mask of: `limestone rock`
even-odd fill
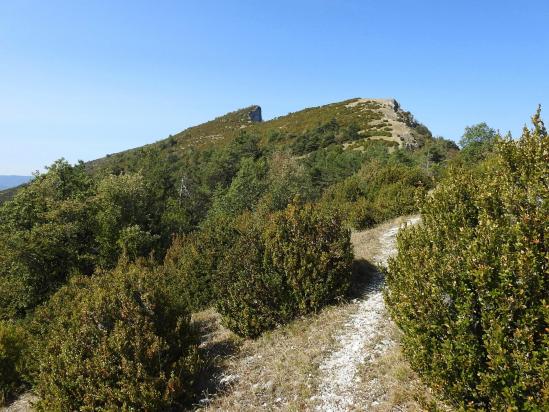
[[[262,122],[262,116],[261,107],[259,106],[253,106],[250,111],[249,114],[250,121],[254,123],[261,122]]]

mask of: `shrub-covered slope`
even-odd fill
[[[403,110],[395,99],[363,99],[358,98],[306,109],[267,121],[262,121],[260,106],[252,106],[232,112],[200,125],[189,128],[168,138],[146,146],[110,155],[88,163],[92,170],[107,168],[122,168],[126,165],[135,167],[144,152],[151,149],[159,149],[165,158],[175,161],[185,156],[189,150],[214,148],[225,145],[244,132],[259,137],[263,144],[271,144],[278,147],[290,146],[297,152],[309,152],[314,150],[300,150],[296,148],[304,141],[312,140],[310,149],[315,147],[315,140],[320,140],[313,134],[322,134],[323,129],[331,129],[335,138],[332,142],[321,141],[316,142],[318,146],[362,140],[380,139],[402,147],[417,148],[423,146],[425,140],[431,138],[431,134],[427,128],[415,120],[412,114]]]
[[[457,152],[454,144],[431,134],[393,101],[356,99],[299,112],[262,123],[258,106],[237,111],[148,146],[113,155],[91,163],[71,165],[60,159],[0,205],[0,370],[6,371],[0,382],[0,396],[6,399],[30,385],[39,391],[47,408],[138,408],[151,402],[167,408],[193,401],[195,363],[187,364],[177,341],[193,334],[187,326],[189,312],[215,305],[223,315],[225,324],[241,335],[255,336],[305,314],[314,312],[344,296],[348,287],[352,257],[348,240],[350,227],[361,228],[415,210],[418,201],[434,186],[445,165]],[[154,276],[156,284],[167,286],[158,292],[142,276]],[[155,364],[148,355],[164,357],[167,363]],[[144,259],[150,269],[131,265]],[[75,368],[67,375],[66,366],[74,360]],[[72,382],[80,375],[87,375],[90,380]],[[106,384],[99,390],[93,390],[104,377]],[[123,342],[129,340],[138,345],[128,349]],[[59,299],[66,305],[68,313],[58,307]],[[145,326],[136,329],[132,319]],[[138,329],[148,332],[139,337]]]

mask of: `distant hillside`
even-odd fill
[[[259,146],[268,152],[279,151],[288,152],[296,158],[304,158],[330,147],[339,147],[346,151],[365,152],[376,141],[385,146],[390,153],[399,148],[411,152],[426,152],[433,149],[430,146],[439,144],[426,126],[418,122],[410,112],[404,110],[395,99],[355,98],[340,102],[308,108],[263,122],[260,106],[254,105],[234,111],[202,124],[190,128],[162,140],[140,147],[109,155],[86,163],[87,170],[93,174],[113,173],[118,174],[124,171],[137,171],[147,167],[151,153],[155,153],[155,161],[170,164],[173,169],[187,168],[201,156],[207,156],[213,150],[219,150],[227,146],[240,136],[252,136],[259,139]],[[12,197],[17,189],[4,190],[0,186],[0,203]],[[450,142],[445,142],[442,151],[458,149]]]
[[[433,137],[427,127],[416,121],[411,113],[402,109],[397,101],[392,99],[355,98],[340,102],[309,108],[272,119],[268,121],[262,121],[261,108],[255,105],[232,112],[200,125],[192,127],[158,142],[141,147],[114,154],[88,163],[88,167],[92,170],[102,169],[117,170],[136,167],[142,154],[149,149],[159,149],[167,159],[178,160],[191,150],[201,150],[223,146],[244,132],[261,137],[262,142],[279,148],[288,148],[298,155],[303,155],[316,149],[315,142],[310,141],[310,131],[336,124],[338,129],[355,128],[358,139],[348,142],[339,142],[347,149],[361,150],[361,145],[371,140],[382,140],[394,147],[413,149],[421,148],[425,141]]]
[[[14,187],[18,186],[22,184],[26,183],[32,179],[32,176],[7,175],[0,175],[0,190],[8,189]]]

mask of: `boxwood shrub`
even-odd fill
[[[235,224],[231,219],[221,216],[210,222],[199,231],[175,238],[167,253],[164,264],[165,270],[172,274],[177,281],[174,287],[192,311],[199,311],[213,304],[215,300],[214,280],[219,265],[225,254],[232,246],[238,237],[238,233],[235,228]]]
[[[274,214],[263,224],[252,223],[241,229],[237,242],[226,254],[219,268],[216,280],[217,307],[228,327],[240,335],[252,337],[287,322],[297,316],[313,312],[345,295],[350,283],[352,256],[350,240],[350,232],[343,227],[338,217],[322,215],[314,206],[292,204],[284,211]]]
[[[41,399],[39,406],[42,410],[137,410],[160,411],[180,408],[193,398],[195,372],[199,366],[196,338],[191,326],[189,313],[178,297],[168,291],[163,273],[143,266],[122,264],[112,272],[95,276],[91,279],[75,278],[56,293],[45,307],[39,309],[36,315],[36,337],[42,334],[43,342],[36,342],[35,354],[37,365],[35,389]]]
[[[345,229],[337,214],[329,215],[322,214],[315,206],[291,204],[284,212],[275,214],[266,228],[263,236],[265,244],[265,262],[266,266],[277,272],[282,273],[289,287],[299,315],[317,311],[324,306],[345,295],[350,285],[351,268],[353,257],[349,230]]]
[[[503,139],[498,142],[494,156],[473,170],[455,170],[434,192],[421,209],[423,224],[402,231],[398,238],[398,256],[390,262],[387,279],[388,287],[386,298],[392,315],[404,333],[404,349],[413,367],[421,373],[429,383],[442,391],[461,408],[476,410],[547,410],[549,403],[549,337],[548,330],[549,308],[549,278],[547,254],[548,213],[549,139],[538,112],[532,130],[525,129],[522,138],[517,141]]]
[[[27,337],[23,328],[16,324],[6,321],[0,321],[0,406],[4,404],[22,388],[24,381],[24,359],[27,346]]]

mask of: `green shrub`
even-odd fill
[[[166,255],[164,266],[167,271],[173,274],[176,281],[175,289],[193,311],[201,310],[213,304],[215,297],[214,281],[217,270],[224,255],[236,240],[238,235],[233,223],[228,218],[220,216],[211,221],[200,231],[184,236],[176,237]]]
[[[372,206],[368,200],[364,198],[360,198],[355,202],[350,204],[347,220],[351,227],[357,230],[362,230],[371,227],[377,223],[376,216],[375,212]]]
[[[26,348],[26,336],[22,328],[12,323],[0,321],[0,406],[2,405],[22,387],[23,381],[22,375],[24,352]]]
[[[339,210],[342,214],[347,225],[355,229],[363,229],[388,219],[416,212],[419,200],[423,198],[426,192],[432,185],[432,179],[418,167],[399,163],[392,163],[382,160],[376,160],[364,164],[359,172],[327,188],[320,201],[322,207],[328,210]]]
[[[295,315],[295,304],[291,297],[289,289],[284,274],[273,270],[264,260],[265,246],[259,229],[251,225],[242,232],[234,246],[227,253],[221,264],[216,278],[217,308],[222,315],[225,325],[230,329],[241,336],[256,337],[264,331],[274,328],[289,321]]]
[[[474,410],[546,410],[549,400],[549,337],[547,333],[549,314],[549,289],[547,259],[547,234],[549,223],[547,183],[549,140],[538,113],[534,118],[534,130],[525,130],[520,141],[503,140],[496,145],[495,154],[475,170],[455,170],[435,191],[422,208],[423,225],[402,231],[398,239],[398,256],[389,264],[387,301],[392,315],[404,333],[404,348],[413,366],[435,387],[443,391],[461,407]]]
[[[216,280],[218,310],[223,315],[226,325],[238,334],[252,337],[286,322],[297,316],[316,311],[340,297],[344,296],[349,286],[351,272],[352,256],[349,231],[343,228],[338,218],[325,216],[311,205],[299,206],[292,204],[285,211],[274,214],[264,227],[252,224],[243,230],[237,242],[227,253],[220,267]]]
[[[223,214],[229,216],[236,216],[246,211],[252,210],[264,192],[267,186],[266,182],[267,164],[265,160],[255,161],[251,158],[245,158],[241,161],[239,171],[233,179],[226,193],[221,196],[216,197],[210,211],[211,215]]]
[[[310,175],[307,174],[302,164],[288,153],[282,152],[274,152],[269,160],[269,171],[267,177],[268,186],[256,209],[267,213],[285,209],[292,201],[295,197],[299,195],[301,199],[308,200],[313,198],[314,194],[314,190]]]
[[[414,187],[401,182],[389,184],[381,188],[376,194],[372,202],[371,211],[373,219],[377,222],[381,222],[394,217],[405,215],[417,212],[418,204],[418,200],[424,199],[425,191],[423,187]]]
[[[38,365],[35,388],[41,399],[39,407],[43,410],[165,410],[187,404],[193,397],[194,377],[198,364],[195,335],[190,324],[190,316],[185,306],[168,288],[170,284],[162,272],[145,267],[120,265],[112,272],[96,276],[90,279],[74,278],[54,295],[46,307],[38,309],[36,319],[37,325],[37,339],[35,353]]]
[[[312,205],[300,206],[292,203],[285,211],[274,215],[264,234],[266,264],[276,271],[284,274],[298,308],[298,313],[303,314],[316,311],[337,298],[345,295],[350,285],[351,268],[353,257],[350,240],[350,232],[342,226],[340,219],[337,215],[327,216],[322,214]]]
[[[154,244],[158,240],[159,236],[157,235],[153,235],[148,231],[143,230],[138,224],[134,225],[130,225],[122,229],[120,232],[118,241],[116,242],[122,252],[122,254],[131,260],[134,260],[140,257],[146,256],[152,252]]]

